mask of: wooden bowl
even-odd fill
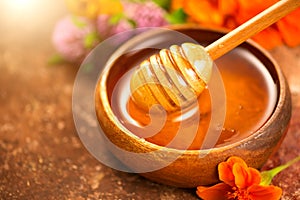
[[[217,165],[231,156],[238,156],[244,159],[248,165],[257,169],[261,168],[274,151],[278,148],[287,131],[291,115],[291,98],[289,89],[285,78],[279,66],[270,56],[265,50],[252,41],[247,41],[240,46],[240,48],[245,48],[263,63],[275,81],[278,89],[278,97],[276,105],[271,115],[268,119],[256,132],[241,140],[222,146],[204,150],[180,150],[172,148],[167,148],[148,142],[144,139],[138,137],[123,126],[115,115],[111,108],[111,104],[110,100],[113,88],[122,73],[126,72],[131,67],[121,66],[117,70],[111,63],[106,65],[97,85],[95,95],[95,99],[96,111],[99,122],[107,138],[114,144],[109,146],[110,151],[123,163],[130,169],[153,181],[178,187],[189,188],[201,185],[209,185],[218,182]],[[172,28],[200,42],[205,42],[210,43],[225,34],[220,31],[187,26],[172,27]],[[132,38],[132,44],[136,43],[135,38]],[[129,56],[123,59],[136,59]],[[135,154],[133,155],[124,153],[124,151]],[[148,38],[156,38],[155,32],[154,35]],[[166,162],[170,157],[170,163]],[[164,39],[169,41],[169,38]]]

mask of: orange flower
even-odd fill
[[[296,46],[300,44],[300,36],[299,38],[300,32],[300,25],[299,21],[300,17],[300,9],[297,9],[290,14],[285,17],[281,20],[277,22],[277,26],[282,37],[286,44],[292,47]]]
[[[190,1],[174,0],[176,1],[172,1],[172,9],[175,10],[181,7],[184,11],[189,17],[189,21],[194,22],[201,24],[205,24],[211,26],[216,26],[220,27],[223,23],[223,18],[222,13],[219,12],[218,8],[215,4],[211,3],[211,0],[188,0]]]
[[[272,26],[264,30],[252,37],[252,39],[256,41],[257,43],[261,44],[264,48],[268,49],[272,49],[276,47],[277,46],[281,45],[283,43],[281,34]],[[268,40],[267,38],[272,38]],[[300,42],[299,43],[300,45]]]
[[[218,5],[220,12],[224,14],[225,15],[233,15],[236,11],[238,8],[238,4],[237,0],[218,0]]]
[[[193,21],[200,23],[206,23],[212,25],[221,26],[223,23],[223,19],[222,12],[221,14],[218,10],[218,7],[215,5],[213,3],[212,5],[210,0],[189,0],[184,9],[188,14],[190,16],[190,20]],[[209,10],[209,14],[207,13]]]
[[[237,27],[254,16],[277,2],[279,0],[191,0],[187,1],[183,0],[172,0],[171,8],[174,10],[182,8],[187,15],[190,22],[194,22],[201,25],[211,27],[233,29]],[[298,23],[300,16],[300,8],[275,24],[256,35],[253,39],[267,49],[271,49],[283,43],[293,47],[299,45],[300,45],[300,23]]]
[[[185,3],[186,5],[186,0],[172,0],[171,3],[171,9],[174,10],[181,9],[179,8],[184,8]]]
[[[241,158],[235,157],[231,157],[225,162],[223,162],[218,165],[219,179],[224,182],[215,185],[211,187],[205,187],[201,186],[197,187],[197,195],[201,198],[205,200],[262,200],[271,199],[273,200],[280,199],[282,192],[281,188],[274,186],[264,186],[260,185],[261,180],[261,176],[259,171],[253,168],[247,166],[247,165]]]
[[[266,9],[277,2],[279,0],[250,0],[252,1],[246,0],[236,0],[239,6],[238,12],[236,14],[237,18],[236,19],[239,24],[241,24],[248,20],[259,13]]]

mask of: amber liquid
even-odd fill
[[[241,140],[247,137],[259,129],[266,121],[272,113],[275,107],[277,100],[277,88],[275,82],[263,64],[249,52],[241,48],[237,48],[220,59],[215,62],[223,80],[226,95],[223,103],[226,109],[224,114],[225,120],[221,127],[214,127],[221,133],[216,136],[214,145],[208,147],[203,144],[212,119],[211,93],[208,87],[198,98],[199,112],[189,112],[189,116],[184,115],[184,113],[152,113],[146,112],[133,102],[130,96],[129,82],[134,68],[119,75],[118,83],[114,87],[111,96],[111,102],[113,111],[120,122],[129,130],[136,135],[152,143],[163,146],[179,149],[201,149],[221,146]],[[136,53],[134,62],[127,62],[126,56],[117,61],[115,65],[123,64],[128,65],[135,65],[146,57],[145,52]],[[179,129],[183,134],[178,134]],[[131,54],[128,58],[133,56]],[[154,122],[156,125],[152,126]]]

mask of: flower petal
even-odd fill
[[[184,0],[172,0],[171,3],[171,9],[173,10],[177,10],[181,8],[184,8],[186,1]]]
[[[225,162],[220,163],[218,166],[219,179],[225,183],[231,186],[235,186],[235,182],[234,180],[235,178],[232,171],[233,166],[235,163],[239,163],[241,166],[246,167],[247,167],[247,164],[242,159],[238,157],[232,156]]]
[[[248,170],[248,176],[247,183],[248,181],[248,186],[253,185],[259,185],[261,181],[261,175],[259,171],[257,169],[249,167]]]
[[[262,31],[253,37],[251,38],[253,39],[258,43],[268,50],[270,50],[277,46],[281,45],[283,43],[282,38],[280,34],[276,29],[272,27],[268,27],[268,28]]]
[[[217,7],[212,1],[208,0],[200,0],[202,1],[196,0],[188,0],[184,8],[184,11],[189,15],[191,20],[199,23],[202,24],[214,26],[221,26],[223,22],[224,18],[222,14],[219,11]]]
[[[227,199],[226,195],[227,197],[228,192],[231,192],[231,187],[228,185],[223,183],[219,183],[211,187],[206,187],[198,186],[197,189],[196,194],[201,198],[205,200],[225,200]]]
[[[261,179],[259,171],[255,169],[250,167],[246,167],[240,164],[241,163],[235,163],[233,167],[233,172],[235,179],[235,185],[239,188],[243,189],[248,187],[252,185],[257,185],[259,184]]]
[[[237,21],[241,24],[253,17],[259,13],[272,5],[278,1],[276,0],[250,0],[252,1],[246,0],[238,0],[239,10],[238,8],[237,14],[235,17]]]
[[[279,200],[282,194],[282,189],[278,187],[274,186],[266,186],[256,185],[252,185],[252,186],[248,188],[248,194],[250,199],[255,200],[267,200],[265,199]]]
[[[235,180],[235,184],[238,188],[242,188],[243,189],[247,187],[247,179],[248,175],[247,168],[242,166],[238,163],[237,163],[235,164],[234,164],[233,168],[233,172]]]
[[[300,30],[300,26],[298,21],[300,16],[300,9],[297,9],[290,14],[285,17],[281,20],[277,22],[277,26],[282,37],[285,43],[289,46],[294,47],[300,44],[300,36],[299,38]]]
[[[224,15],[234,15],[238,7],[238,2],[235,0],[218,0],[218,5],[220,12]]]
[[[225,183],[231,186],[234,186],[235,185],[234,180],[234,176],[232,172],[232,167],[225,162],[223,162],[219,164],[218,167],[219,179]]]
[[[239,157],[235,156],[231,156],[226,162],[228,164],[232,166],[236,163],[238,163],[245,167],[247,167],[247,165],[243,159]]]

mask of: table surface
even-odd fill
[[[28,0],[28,6],[13,4],[13,0],[2,0],[0,4],[0,29],[1,33],[0,46],[0,199],[169,199],[197,199],[194,189],[180,189],[151,182],[137,175],[117,171],[103,165],[89,154],[79,139],[74,125],[71,106],[73,83],[79,66],[67,64],[56,66],[49,66],[47,62],[50,56],[55,52],[51,42],[51,35],[55,23],[68,12],[61,0],[46,0],[42,1]],[[281,46],[269,52],[280,65],[287,78],[292,93],[293,111],[289,130],[280,148],[268,161],[264,167],[266,169],[275,167],[288,161],[300,154],[300,47],[292,48]],[[285,170],[275,177],[272,183],[284,189],[282,199],[300,199],[300,162]]]

